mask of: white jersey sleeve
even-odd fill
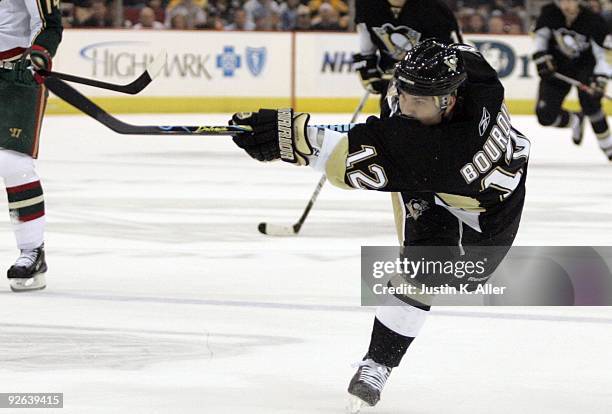
[[[38,44],[48,50],[53,56],[61,39],[62,28],[61,23],[61,14],[59,10],[60,0],[0,0],[0,54],[8,54],[9,59],[16,59],[20,56],[8,52],[28,48],[34,44]]]

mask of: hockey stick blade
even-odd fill
[[[296,223],[291,226],[284,226],[263,222],[259,223],[258,228],[260,233],[271,236],[294,236],[298,234],[300,230],[315,202],[322,188],[327,180],[324,174],[319,181],[303,213]]]
[[[294,226],[282,226],[264,222],[260,222],[258,226],[258,231],[263,234],[273,236],[292,236],[298,234]]]
[[[128,84],[124,85],[115,84],[77,76],[53,71],[42,70],[38,71],[41,75],[48,77],[54,77],[62,80],[114,91],[134,95],[139,93],[143,90],[158,76],[166,61],[167,56],[166,52],[162,52],[150,63],[145,71],[135,80]]]

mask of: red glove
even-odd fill
[[[37,45],[33,45],[31,49],[29,54],[29,58],[32,63],[33,67],[33,72],[35,81],[39,84],[42,84],[44,81],[44,76],[39,73],[38,70],[43,70],[50,71],[52,67],[52,58],[50,54],[46,49],[41,46]]]

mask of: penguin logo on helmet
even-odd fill
[[[457,70],[458,60],[456,56],[449,56],[444,59],[444,64],[449,67],[449,71],[452,72],[457,72]]]
[[[462,59],[457,49],[433,39],[427,39],[419,44],[409,52],[405,58],[395,66],[394,79],[400,89],[413,95],[430,96],[442,96],[454,93],[467,77]]]

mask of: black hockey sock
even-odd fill
[[[606,138],[609,134],[609,129],[606,117],[604,113],[601,110],[596,113],[588,116],[593,129],[598,138],[603,139],[601,138]]]
[[[398,366],[402,358],[406,352],[409,346],[415,338],[403,336],[388,328],[375,317],[368,354],[368,357],[380,364],[390,367],[394,367]]]

